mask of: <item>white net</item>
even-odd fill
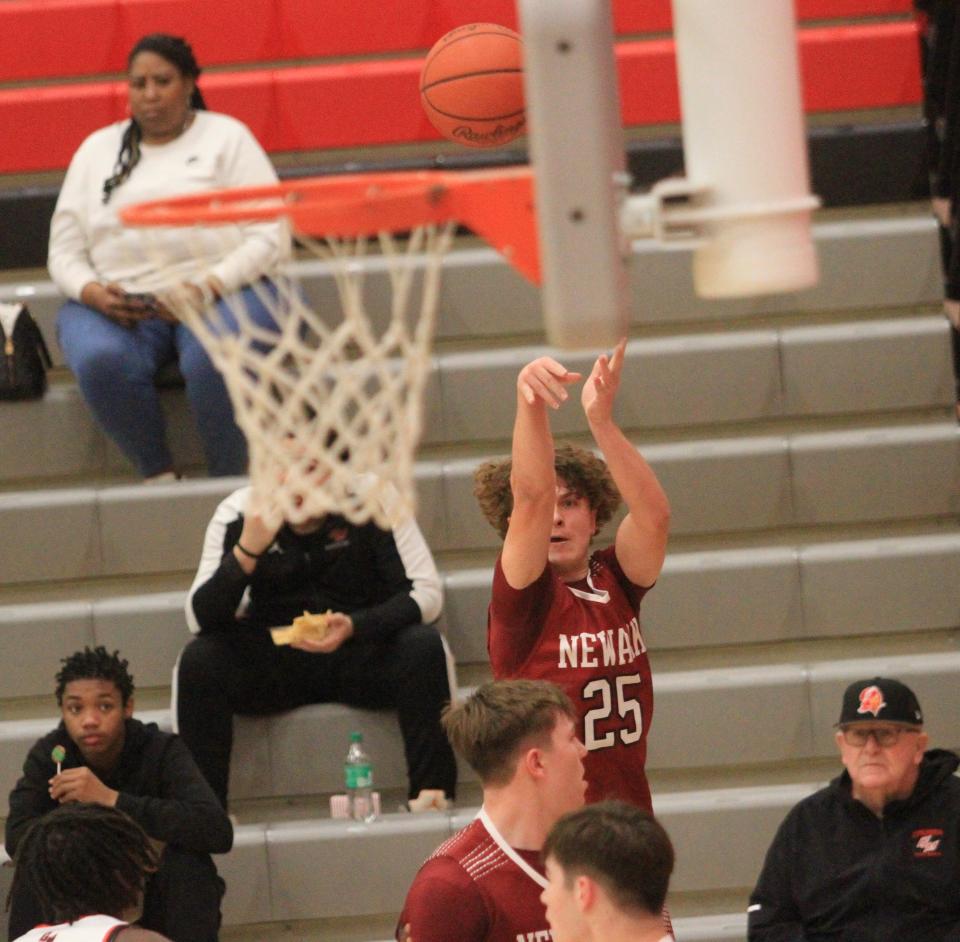
[[[179,318],[194,332],[225,379],[237,421],[249,443],[251,478],[270,521],[298,522],[333,511],[358,524],[371,520],[389,527],[415,510],[414,459],[422,428],[423,401],[438,302],[443,256],[453,240],[454,224],[419,226],[402,239],[385,232],[371,239],[316,241],[297,236],[335,280],[338,301],[314,303],[306,296],[313,289],[296,275],[300,261],[252,287],[257,305],[240,293],[227,296],[218,303],[200,303],[183,290],[164,295]],[[182,238],[189,240],[191,230],[182,230]],[[262,308],[270,314],[265,324]]]

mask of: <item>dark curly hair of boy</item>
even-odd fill
[[[127,704],[134,691],[133,677],[128,671],[128,661],[119,657],[119,650],[109,654],[102,645],[92,649],[87,647],[61,660],[63,667],[56,675],[56,697],[58,705],[62,705],[63,696],[66,685],[72,681],[93,679],[109,681],[115,684],[121,695],[123,706]]]

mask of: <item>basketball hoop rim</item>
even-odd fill
[[[145,202],[120,209],[121,223],[134,227],[179,227],[249,223],[288,220],[295,232],[315,237],[351,238],[374,235],[381,232],[403,233],[424,225],[457,221],[470,228],[501,252],[513,266],[534,283],[540,283],[540,265],[534,206],[533,170],[527,166],[469,171],[439,170],[397,171],[332,175],[197,193]]]
[[[148,201],[123,208],[120,213],[123,224],[136,227],[187,226],[201,223],[221,224],[276,220],[289,217],[294,224],[305,217],[311,225],[303,229],[313,235],[338,234],[331,227],[341,222],[352,209],[362,215],[363,208],[370,206],[403,222],[402,228],[454,219],[458,201],[448,196],[473,187],[532,180],[532,171],[527,167],[474,171],[426,170],[343,174],[299,179],[270,184],[229,188]],[[381,222],[369,232],[392,229]],[[360,231],[363,219],[359,218],[350,228]]]

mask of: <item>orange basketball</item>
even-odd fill
[[[456,28],[437,41],[426,58],[420,77],[421,100],[429,120],[444,137],[467,146],[482,148],[497,147],[513,139],[525,130],[522,39],[515,31],[497,24],[475,23]]]

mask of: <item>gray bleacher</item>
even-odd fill
[[[957,747],[960,608],[960,438],[953,416],[947,325],[937,311],[939,275],[935,226],[919,214],[824,222],[815,227],[823,274],[820,286],[799,295],[707,303],[692,296],[688,253],[635,247],[633,324],[618,416],[663,480],[673,505],[673,537],[664,573],[642,609],[657,689],[649,759],[657,807],[678,847],[678,864],[671,903],[681,940],[744,939],[744,902],[773,830],[789,807],[832,774],[832,725],[845,682],[878,672],[901,675],[918,689],[937,744]],[[9,789],[29,744],[56,720],[49,689],[60,657],[88,642],[122,648],[151,701],[143,716],[171,725],[164,702],[175,657],[188,637],[181,610],[209,513],[238,480],[205,480],[199,472],[176,484],[143,489],[95,427],[65,370],[42,403],[0,405],[0,530],[18,536],[0,544],[0,648],[5,666],[0,715],[0,781]],[[430,850],[474,813],[469,800],[452,815],[389,815],[370,827],[330,821],[315,811],[339,784],[341,747],[354,726],[368,734],[380,787],[395,793],[405,782],[395,718],[331,705],[271,718],[238,719],[232,793],[242,818],[235,849],[220,862],[229,885],[225,921],[248,932],[259,923],[304,921],[318,938],[349,937],[351,921],[374,920],[385,939],[410,877]],[[486,249],[462,247],[447,263],[418,473],[421,523],[438,557],[446,588],[445,632],[470,681],[486,675],[485,608],[496,538],[473,504],[472,471],[481,459],[508,451],[517,369],[544,348],[536,294]],[[193,470],[201,460],[181,389],[164,391],[179,460]],[[48,282],[0,285],[0,300],[26,296],[50,341],[58,299]],[[327,304],[332,292],[324,265],[306,262],[300,269],[308,295]],[[557,432],[585,442],[585,427],[574,404],[554,417]],[[295,800],[304,802],[302,816],[276,812]],[[590,358],[567,355],[563,362],[581,369]],[[476,794],[474,777],[462,770],[468,794]]]

